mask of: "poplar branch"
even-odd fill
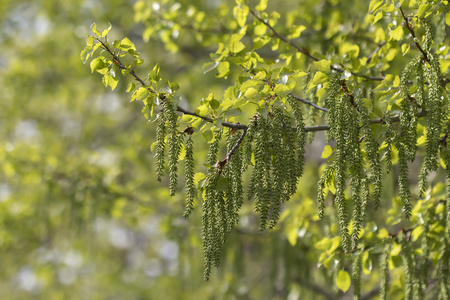
[[[431,63],[429,59],[427,54],[418,42],[414,31],[412,27],[409,22],[408,18],[405,15],[401,6],[399,7],[401,13],[406,27],[411,34],[413,38],[415,44],[418,50],[422,53],[424,60],[428,62],[431,66]]]
[[[328,109],[322,107],[314,103],[302,98],[297,96],[292,93],[289,94],[289,95],[296,99],[296,100],[306,104],[314,107],[315,108],[327,113],[328,111]]]
[[[128,68],[124,65],[123,64],[118,56],[109,48],[107,44],[106,44],[98,38],[96,38],[101,44],[102,46],[112,57],[113,62],[116,64],[119,69],[128,70],[129,70],[129,72],[132,76],[152,93],[156,93],[156,91],[152,89],[149,85],[136,74],[133,69],[129,68]]]
[[[299,52],[305,55],[309,58],[315,61],[319,61],[320,59],[312,55],[305,47],[301,47],[297,45],[293,42],[282,35],[275,30],[268,22],[264,20],[256,14],[256,12],[251,9],[249,9],[249,11],[257,20],[263,24],[272,31],[273,35],[274,35],[279,39],[285,43],[289,45],[295,49]],[[350,72],[353,76],[363,78],[369,80],[380,81],[384,80],[384,77],[375,77],[366,75],[362,75],[351,71]],[[340,73],[342,73],[345,71],[342,69],[334,66],[330,66],[331,69]]]
[[[247,128],[243,129],[243,130],[241,135],[232,148],[228,153],[225,158],[219,161],[218,160],[217,166],[219,169],[219,174],[220,174],[225,166],[229,161],[231,157],[239,147],[243,140],[247,132]]]
[[[101,44],[104,50],[108,52],[111,56],[113,61],[119,69],[129,70],[129,73],[140,83],[145,87],[152,93],[156,93],[157,92],[153,89],[141,78],[131,69],[127,67],[123,64],[118,56],[110,49],[106,43],[97,38],[97,39]],[[185,114],[194,116],[199,118],[205,121],[210,123],[214,123],[214,119],[205,116],[201,116],[191,111],[185,109],[179,106],[178,105],[176,111]],[[316,125],[314,126],[310,126],[304,127],[305,132],[311,132],[330,131],[330,125]],[[247,125],[228,122],[222,122],[222,125],[225,127],[237,130],[244,130],[245,133],[248,127]],[[328,109],[319,106],[305,99],[303,99],[291,93],[290,96],[292,96],[297,100],[314,107],[324,112],[328,112]],[[382,118],[378,119],[370,120],[370,123],[375,124],[385,124],[385,120]],[[400,116],[394,116],[390,118],[392,123],[399,122],[400,120]],[[424,110],[417,114],[418,117],[423,117],[427,115],[428,111]],[[244,138],[245,134],[243,134],[242,139]],[[256,17],[263,22],[262,20]],[[266,25],[270,26],[269,24]]]

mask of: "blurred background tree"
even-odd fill
[[[111,41],[128,37],[135,45],[145,63],[135,71],[143,78],[158,62],[162,77],[179,84],[182,107],[193,110],[210,92],[219,96],[242,75],[243,70],[222,68],[212,60],[219,44],[241,28],[235,1],[77,1],[3,1],[0,5],[2,27],[0,69],[0,123],[0,251],[1,255],[0,288],[4,299],[344,299],[352,297],[355,287],[349,276],[355,261],[361,261],[361,300],[377,297],[385,269],[390,270],[389,299],[403,299],[408,285],[409,250],[425,259],[426,282],[423,291],[432,300],[449,281],[438,274],[449,267],[442,252],[449,231],[442,222],[448,210],[444,169],[431,174],[425,196],[414,199],[412,218],[405,220],[397,188],[398,169],[384,176],[381,208],[376,212],[369,211],[364,227],[363,250],[347,255],[341,249],[337,219],[329,204],[324,218],[320,220],[317,213],[317,185],[330,153],[321,155],[327,142],[323,131],[310,136],[306,149],[306,165],[297,192],[283,208],[279,223],[272,231],[258,232],[259,216],[253,212],[253,203],[245,202],[240,214],[238,227],[230,233],[222,253],[222,266],[214,270],[209,283],[203,281],[204,266],[201,239],[201,208],[198,200],[189,221],[182,216],[185,208],[182,175],[176,196],[169,197],[169,180],[157,183],[154,154],[150,150],[156,135],[154,123],[147,123],[137,101],[129,103],[125,94],[129,80],[120,80],[115,91],[103,89],[100,74],[95,81],[89,67],[80,63],[80,54],[93,21],[101,29],[114,26],[108,36]],[[372,1],[370,10],[368,3],[349,1],[305,1],[271,1],[264,7],[265,1],[254,1],[248,6],[266,10],[280,25],[280,34],[307,46],[309,52],[325,61],[340,56],[345,68],[358,72],[363,58],[373,63],[367,76],[393,75],[392,79],[382,81],[353,81],[349,87],[370,92],[365,97],[378,100],[395,96],[398,78],[407,63],[418,54],[414,41],[392,34],[402,20],[398,4]],[[307,72],[307,79],[300,78],[294,92],[318,104],[323,82],[317,87],[308,86],[319,66],[278,39],[264,40],[274,34],[250,15],[247,22],[261,32],[260,44],[270,43],[258,51],[267,64],[281,64]],[[431,16],[444,75],[448,73],[448,24],[443,1],[439,1],[440,12]],[[196,170],[204,172],[208,145],[201,137],[195,137]],[[306,125],[324,124],[325,118],[306,105],[304,109]],[[416,189],[420,162],[411,164],[411,187]],[[372,118],[382,117],[385,104],[375,104]],[[410,11],[425,16],[434,6],[430,4]],[[246,107],[240,117],[246,123],[255,111]],[[423,226],[425,217],[435,221],[430,227]],[[403,229],[412,246],[401,240]],[[397,164],[397,155],[394,151],[392,163]],[[378,87],[382,91],[375,96],[373,90]],[[395,102],[391,111],[399,109]],[[418,34],[425,35],[421,26]]]

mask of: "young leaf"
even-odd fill
[[[351,279],[349,273],[344,270],[340,270],[338,273],[336,280],[336,284],[339,289],[345,293],[349,288],[351,284]]]
[[[330,145],[326,145],[324,148],[323,152],[321,156],[321,158],[326,159],[326,158],[330,157],[333,152],[333,150],[331,146]]]

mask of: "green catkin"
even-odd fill
[[[382,188],[382,170],[378,150],[379,146],[372,133],[368,110],[364,105],[361,100],[357,100],[359,113],[361,117],[362,129],[361,127],[364,138],[365,144],[367,157],[370,166],[371,172],[370,180],[373,184],[373,192],[372,196],[374,204],[374,210],[378,209],[381,204]]]
[[[402,150],[398,147],[399,155],[405,155],[408,161],[414,161],[416,151],[417,127],[417,104],[410,94],[408,81],[413,71],[417,66],[419,64],[422,57],[418,56],[411,61],[404,69],[400,81],[400,94],[403,99],[401,103],[402,112],[400,115],[400,134],[398,138],[399,143],[403,144]]]
[[[305,125],[303,119],[303,114],[300,106],[297,100],[293,96],[289,96],[286,98],[293,111],[293,115],[295,119],[296,129],[296,137],[297,149],[296,154],[297,152],[296,159],[297,161],[295,166],[296,170],[296,174],[298,178],[303,175],[305,159],[305,141],[306,143]]]
[[[254,117],[249,121],[247,132],[243,142],[243,146],[241,147],[243,150],[242,169],[242,173],[246,171],[249,165],[252,165],[251,159],[252,161],[253,147],[253,143],[256,130],[257,119]]]
[[[337,114],[338,96],[341,90],[340,79],[340,73],[336,72],[330,76],[329,87],[328,87],[324,102],[326,107],[328,108],[327,118],[327,122],[330,126],[330,130],[328,131],[328,135],[329,139],[336,139],[337,131],[337,124],[336,122],[337,118]]]
[[[400,236],[401,240],[402,248],[404,254],[402,258],[405,266],[405,273],[404,296],[404,300],[418,300],[418,283],[416,279],[416,266],[410,244],[412,242],[405,235],[410,233],[406,233]]]
[[[348,230],[347,211],[346,205],[345,190],[346,161],[345,160],[345,140],[346,118],[348,115],[348,111],[345,104],[349,102],[348,96],[344,95],[338,103],[336,109],[336,119],[334,122],[336,127],[335,132],[336,130],[336,157],[335,172],[336,192],[335,203],[337,207],[338,218],[341,235],[341,242],[345,253],[349,253],[351,248]]]
[[[385,122],[385,126],[386,128],[385,133],[386,151],[384,159],[386,163],[386,172],[389,173],[392,171],[392,145],[394,141],[395,134],[391,120],[391,116],[385,116],[384,120]]]
[[[325,196],[324,191],[326,184],[330,182],[331,181],[332,175],[334,172],[334,162],[331,162],[331,163],[327,165],[318,183],[317,199],[318,213],[319,218],[322,219],[324,215],[325,203]]]
[[[273,163],[272,167],[273,171],[273,198],[271,199],[269,215],[270,222],[267,228],[272,229],[275,225],[280,213],[282,204],[285,200],[286,195],[283,190],[283,184],[288,180],[286,154],[283,145],[283,130],[282,111],[278,108],[274,108],[270,130],[272,138],[271,145],[271,151],[273,154]]]
[[[400,198],[404,205],[403,209],[407,220],[411,215],[412,208],[411,201],[411,194],[409,188],[408,168],[406,154],[405,155],[404,145],[399,143],[397,147],[399,151],[399,163],[398,161],[399,169],[399,192]]]
[[[443,218],[444,221],[445,235],[442,248],[442,256],[439,262],[439,279],[438,300],[446,300],[450,298],[450,293],[449,289],[450,283],[450,265],[449,267],[450,259],[450,194],[450,151],[447,147],[448,140],[445,140],[441,152],[443,154],[442,157],[446,165],[447,197],[446,195],[445,210],[445,214]]]
[[[390,278],[389,277],[389,269],[388,265],[390,248],[390,244],[386,241],[385,240],[384,250],[380,258],[380,290],[379,299],[382,300],[387,300],[388,293],[389,289]]]
[[[155,155],[156,159],[157,179],[159,181],[161,181],[163,174],[164,176],[165,148],[165,130],[166,126],[165,125],[166,121],[163,113],[159,113],[158,116],[157,120],[156,139],[156,151]]]
[[[219,247],[217,239],[216,216],[216,212],[214,203],[215,191],[213,188],[215,185],[219,176],[218,173],[213,173],[207,179],[205,191],[205,198],[203,202],[202,212],[203,210],[202,219],[202,240],[204,255],[204,280],[209,281],[212,265],[217,265],[217,254]]]
[[[169,193],[171,196],[175,195],[178,179],[178,159],[181,149],[180,134],[177,129],[177,121],[178,117],[174,112],[172,99],[168,96],[163,103],[163,111],[166,121],[167,119],[166,129],[168,149],[168,156],[169,178]]]
[[[369,183],[367,177],[363,177],[365,178],[361,181],[362,186],[363,186],[362,190],[361,201],[361,213],[363,220],[365,219],[367,212],[367,207],[369,200],[370,193],[369,192]]]
[[[360,147],[359,136],[359,121],[358,117],[359,115],[357,109],[349,103],[345,103],[349,112],[347,119],[347,144],[345,148],[346,163],[348,164],[351,181],[350,185],[351,187],[351,198],[353,206],[352,221],[353,219],[353,229],[351,235],[351,249],[356,249],[358,243],[359,235],[363,223],[362,212],[361,190],[362,186],[361,182],[365,174],[364,173],[362,162],[363,161]]]
[[[432,63],[431,67],[427,71],[426,76],[429,83],[428,94],[428,107],[429,113],[427,117],[427,133],[426,152],[424,168],[428,171],[435,171],[438,166],[438,154],[440,134],[442,130],[442,121],[443,117],[442,113],[444,109],[442,106],[442,97],[440,93],[441,83],[439,64],[438,60],[435,56],[430,54],[429,56]],[[433,65],[437,62],[437,66]]]
[[[447,193],[445,206],[446,210],[445,229],[445,236],[447,245],[449,245],[450,243],[450,150],[447,145],[449,143],[446,139],[444,147],[442,147],[443,159],[445,163],[446,167],[446,181],[447,185],[446,190]],[[450,130],[450,121],[449,123],[448,130]]]
[[[186,151],[185,160],[185,174],[186,178],[185,182],[186,196],[185,210],[183,216],[187,218],[189,217],[193,209],[196,191],[194,183],[194,168],[193,141],[190,135],[187,138],[185,146]]]
[[[439,289],[438,300],[446,300],[450,299],[450,293],[449,289],[450,283],[449,268],[450,254],[449,245],[447,242],[446,248],[445,246],[443,250],[442,257],[439,263]]]
[[[431,25],[427,20],[423,19],[422,22],[422,24],[425,30],[425,37],[423,45],[424,50],[428,52],[430,52],[434,41],[434,38],[433,29]]]
[[[237,214],[242,206],[244,199],[244,192],[242,184],[242,147],[239,147],[235,153],[231,157],[228,163],[228,167],[226,171],[227,179],[228,177],[229,187],[227,193],[227,209],[229,216],[230,229],[235,226],[238,222],[239,215]],[[227,152],[229,153],[236,143],[240,137],[240,134],[231,130],[227,138]]]
[[[231,229],[228,228],[228,215],[224,197],[224,192],[220,191],[214,191],[214,198],[216,214],[216,224],[217,244],[219,245],[220,249],[217,253],[218,254],[214,261],[215,263],[215,267],[220,267],[220,254],[222,246],[224,245],[226,239],[226,235],[228,234]]]
[[[292,190],[295,189],[297,178],[295,168],[297,164],[295,155],[291,154],[296,150],[289,147],[293,147],[293,141],[289,139],[293,137],[286,129],[292,132],[290,123],[287,118],[285,118],[283,110],[280,108],[273,108],[273,116],[271,124],[272,141],[271,148],[273,155],[272,177],[273,179],[273,195],[270,207],[270,221],[268,227],[270,230],[275,226],[278,220],[281,209],[283,203],[289,200]]]
[[[353,300],[360,300],[361,298],[361,282],[362,262],[362,256],[364,252],[365,251],[361,251],[357,256],[353,262],[352,269],[353,292]]]
[[[209,173],[206,179],[205,188],[205,195],[202,207],[202,240],[204,255],[204,280],[208,281],[210,277],[212,266],[220,266],[220,255],[222,246],[220,243],[221,238],[218,234],[218,230],[217,226],[218,220],[218,214],[216,208],[217,192],[215,188],[220,175],[217,171],[217,168],[214,166],[217,161],[217,157],[222,130],[215,131],[215,139],[210,145],[207,159],[207,163],[213,166],[209,168]]]
[[[422,242],[422,255],[420,259],[420,268],[418,274],[419,286],[418,291],[418,295],[419,299],[423,299],[425,296],[425,291],[427,287],[428,281],[428,271],[429,257],[430,251],[428,234],[430,228],[430,224],[434,216],[434,208],[429,208],[428,212],[423,225]]]
[[[407,219],[411,216],[411,212],[412,208],[411,203],[411,193],[409,189],[409,181],[408,176],[409,172],[408,165],[408,161],[414,161],[416,149],[416,134],[417,120],[414,109],[415,105],[409,93],[409,88],[408,81],[414,69],[420,63],[421,56],[418,56],[407,65],[403,71],[400,81],[400,93],[403,99],[401,103],[402,112],[400,115],[400,132],[397,138],[397,145],[399,160],[399,193],[401,201],[404,203],[404,212]]]
[[[249,193],[249,197],[255,197],[255,211],[260,214],[260,221],[259,230],[264,231],[268,222],[272,193],[272,181],[270,171],[271,162],[270,151],[270,138],[268,120],[264,119],[261,115],[259,115],[256,128],[255,138],[255,147],[254,151],[255,159],[255,165],[253,171],[253,178],[251,183],[255,185],[250,189],[254,193]]]

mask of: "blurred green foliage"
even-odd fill
[[[328,195],[324,218],[319,219],[317,211],[317,184],[328,162],[333,160],[334,143],[326,146],[325,134],[317,133],[306,149],[306,164],[297,192],[284,206],[275,230],[258,233],[259,218],[253,211],[253,203],[245,202],[239,215],[239,225],[230,234],[222,252],[222,266],[214,270],[210,282],[203,282],[203,260],[201,234],[201,200],[197,199],[190,220],[184,218],[184,177],[180,175],[177,194],[170,198],[167,177],[162,184],[156,181],[156,161],[150,148],[156,139],[156,126],[143,118],[141,100],[129,102],[125,94],[133,77],[123,79],[118,68],[111,76],[117,78],[108,89],[103,88],[101,68],[109,64],[107,52],[103,61],[80,63],[80,53],[94,21],[100,32],[112,24],[108,39],[123,41],[122,50],[133,44],[139,54],[122,58],[124,63],[137,65],[135,72],[143,78],[159,76],[179,86],[180,105],[199,114],[213,117],[218,128],[225,121],[246,123],[254,113],[255,94],[262,92],[264,84],[252,79],[241,67],[264,66],[273,77],[279,76],[277,94],[290,92],[322,105],[328,79],[334,66],[368,77],[385,76],[383,81],[365,81],[343,72],[354,94],[365,98],[373,119],[384,117],[385,111],[399,113],[401,104],[398,88],[402,71],[418,51],[402,22],[398,9],[400,2],[412,13],[433,21],[436,48],[444,77],[448,79],[448,44],[449,16],[445,1],[375,1],[367,2],[343,1],[249,1],[249,7],[262,14],[267,12],[267,20],[282,36],[308,47],[303,54],[278,39],[245,9],[247,1],[81,1],[17,1],[3,0],[0,4],[2,31],[0,38],[0,124],[0,287],[2,299],[340,299],[351,297],[356,277],[352,273],[352,262],[360,260],[361,300],[377,294],[386,272],[390,274],[387,299],[402,299],[407,296],[409,268],[419,267],[426,299],[434,299],[443,285],[439,275],[449,265],[443,250],[448,242],[448,186],[445,182],[445,163],[429,175],[429,184],[423,196],[414,198],[410,220],[405,219],[398,193],[398,150],[392,150],[393,171],[387,175],[384,168],[382,202],[379,211],[368,210],[362,229],[358,251],[346,255],[342,249],[338,221],[331,204],[336,187],[329,183],[324,190]],[[213,141],[212,126],[204,129],[197,123],[194,154],[196,172],[206,172],[207,142]],[[325,118],[315,110],[304,106],[306,125],[324,124]],[[425,155],[425,121],[419,121],[418,160]],[[411,189],[416,190],[420,166],[416,161],[410,165]],[[389,146],[380,143],[385,130],[374,126],[373,131],[382,151]],[[240,91],[247,100],[236,105],[225,102]],[[197,118],[184,117],[183,124],[193,126]],[[295,71],[285,73],[272,71],[283,66]],[[423,26],[416,29],[419,38],[425,35]],[[306,52],[319,59],[315,62],[309,59]],[[244,176],[245,182],[251,177],[248,171]],[[227,153],[222,149],[218,156],[224,157]],[[446,108],[448,113],[448,97],[445,93]]]

